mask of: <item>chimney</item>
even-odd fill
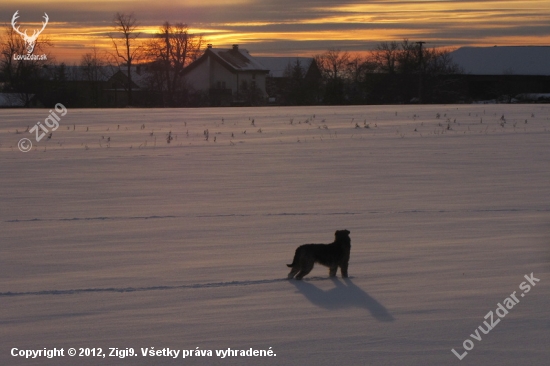
[[[207,44],[207,48],[210,49],[211,49],[213,45],[211,44]]]
[[[238,47],[240,46],[237,44],[233,44],[232,47],[233,47],[233,51],[237,51],[240,49]]]

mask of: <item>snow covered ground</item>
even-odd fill
[[[550,357],[550,107],[546,105],[433,106],[382,106],[271,108],[68,110],[49,139],[23,131],[48,118],[49,110],[0,110],[0,365],[545,365]],[[331,243],[336,229],[351,230],[350,279],[328,279],[328,270],[318,264],[303,282],[285,280],[295,248],[302,243]],[[216,350],[271,350],[275,356],[216,356]],[[24,350],[48,350],[63,349],[64,357],[25,359]],[[178,358],[141,355],[152,350],[179,350]],[[32,151],[20,152],[16,144],[24,136],[33,143]],[[109,356],[112,348],[137,354],[124,358]],[[79,357],[80,347],[98,355],[100,347],[106,356]],[[192,356],[182,358],[183,350],[193,350]],[[77,357],[68,356],[69,348],[77,350]]]

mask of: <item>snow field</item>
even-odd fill
[[[1,243],[0,250],[1,364],[15,365],[291,365],[448,365],[494,365],[543,364],[549,355],[550,168],[550,109],[544,105],[464,105],[460,106],[383,106],[153,110],[68,110],[51,137],[37,142],[25,129],[48,116],[48,110],[2,110],[0,129]],[[9,355],[12,348],[22,349],[98,347],[134,348],[141,356],[141,348],[192,350],[272,349],[277,357],[194,357],[173,359],[165,357],[23,359]],[[350,280],[328,279],[328,269],[318,265],[302,282],[285,280],[295,247],[308,242],[329,243],[337,229],[351,230]],[[541,280],[490,333],[475,341],[469,335],[482,323],[487,312],[492,311],[531,273]],[[461,362],[450,350],[464,353],[463,340],[471,339],[475,346]],[[22,136],[31,139],[34,149],[24,154],[16,145]]]

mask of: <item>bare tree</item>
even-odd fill
[[[397,64],[398,72],[402,74],[410,74],[418,71],[423,68],[423,60],[422,48],[418,45],[414,43],[409,41],[408,39],[404,39],[400,45],[400,49],[397,55]]]
[[[378,44],[373,52],[373,63],[375,63],[380,71],[391,74],[396,74],[398,56],[399,48],[399,44],[396,42],[383,42]]]
[[[344,75],[350,59],[350,54],[346,51],[342,52],[340,49],[330,49],[322,55],[316,56],[315,60],[324,76],[328,79],[334,80],[341,79]]]
[[[133,13],[127,14],[117,12],[114,17],[114,26],[115,32],[121,34],[121,37],[116,37],[112,34],[109,35],[113,43],[115,50],[115,58],[119,66],[125,66],[127,72],[128,84],[126,88],[128,95],[128,104],[132,106],[132,75],[131,71],[132,65],[142,56],[142,45],[136,40],[140,37],[141,33],[137,31],[138,27],[137,19],[135,18]]]
[[[102,90],[101,86],[106,77],[105,67],[109,65],[106,58],[101,56],[95,46],[94,46],[91,52],[82,55],[80,65],[83,71],[83,79],[90,85],[91,96],[94,106],[100,106],[100,102]]]
[[[350,56],[348,64],[346,66],[346,75],[350,82],[354,83],[358,83],[364,80],[366,73],[373,68],[371,62],[366,58],[356,54]]]
[[[424,47],[424,41],[413,42],[405,39],[401,42],[382,42],[377,45],[372,54],[372,59],[377,75],[372,75],[370,86],[370,96],[378,102],[410,102],[440,101],[447,97],[451,98],[457,92],[451,92],[458,79],[449,75],[462,73],[461,69],[452,60],[448,51],[435,48]]]
[[[97,48],[93,46],[92,51],[82,55],[80,65],[84,71],[84,76],[86,80],[91,81],[99,81],[103,79],[104,75],[102,69],[107,63],[105,59],[99,55]]]
[[[324,80],[324,102],[328,104],[342,104],[344,101],[344,80],[350,59],[350,55],[348,52],[337,49],[329,49],[328,51],[315,57],[315,61],[319,68]]]
[[[425,42],[411,42],[405,38],[401,43],[393,42],[383,42],[378,44],[372,54],[372,62],[375,64],[378,71],[390,74],[407,74],[418,73],[439,74],[460,73],[460,69],[457,65],[453,63],[448,50],[440,50],[433,48],[422,48],[421,44]]]
[[[153,72],[153,81],[159,91],[166,95],[164,99],[171,105],[177,104],[175,99],[178,93],[182,91],[184,87],[183,72],[184,68],[190,63],[198,58],[201,52],[203,41],[201,36],[189,33],[188,26],[183,23],[177,23],[173,25],[166,21],[152,40],[147,43],[146,51],[147,57],[155,66],[152,68]]]
[[[449,50],[441,49],[424,49],[424,56],[425,72],[432,75],[441,74],[461,74],[465,71],[457,64],[453,61]]]

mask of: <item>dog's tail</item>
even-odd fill
[[[298,262],[299,253],[300,249],[300,248],[301,247],[297,248],[295,254],[293,258],[293,262],[291,264],[287,264],[287,266],[291,268],[295,266]]]

